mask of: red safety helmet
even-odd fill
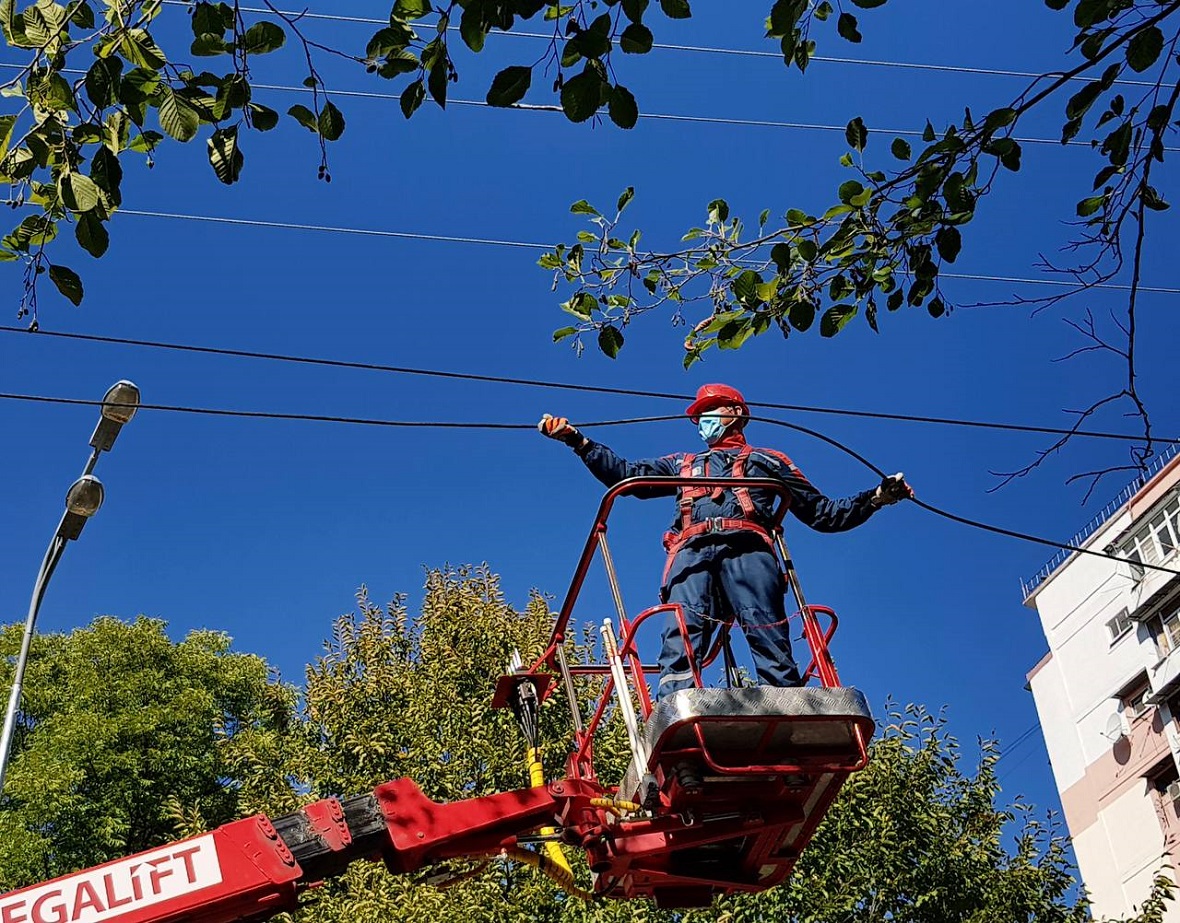
[[[742,394],[736,388],[723,384],[705,384],[698,389],[695,400],[686,408],[686,415],[696,422],[701,414],[711,409],[723,406],[738,405],[742,408],[743,413],[748,416],[749,412],[748,407]]]

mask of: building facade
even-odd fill
[[[1180,619],[1180,577],[1151,567],[1180,570],[1180,458],[1174,449],[1158,459],[1146,475],[1131,484],[1080,532],[1070,544],[1127,558],[1128,564],[1080,553],[1059,553],[1033,579],[1022,584],[1026,604],[1038,612],[1050,652],[1027,675],[1083,881],[1098,919],[1131,914],[1148,894],[1154,877],[1163,868],[1177,880],[1180,866]],[[1180,923],[1180,905],[1172,903],[1166,919]]]

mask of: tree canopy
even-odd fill
[[[41,639],[35,650],[18,758],[0,815],[0,881],[11,887],[112,858],[258,810],[278,816],[313,798],[361,793],[388,779],[409,776],[436,800],[462,799],[528,785],[523,742],[510,713],[489,708],[495,681],[514,648],[535,656],[549,633],[547,600],[535,594],[521,612],[506,603],[496,577],[484,568],[450,568],[428,572],[422,607],[411,614],[403,597],[382,608],[361,592],[357,611],[337,618],[323,654],[309,666],[300,704],[286,687],[270,681],[261,658],[228,652],[224,636],[203,632],[173,645],[158,621],[101,619],[89,628]],[[1086,902],[1076,898],[1074,870],[1057,822],[1018,800],[1003,808],[994,769],[999,745],[983,741],[978,762],[969,769],[944,717],[917,707],[886,707],[868,767],[851,778],[787,884],[760,895],[726,898],[710,909],[671,913],[640,902],[584,903],[561,893],[533,870],[500,859],[453,863],[412,876],[393,876],[377,863],[356,863],[338,879],[308,893],[296,919],[305,923],[349,923],[358,919],[578,923],[636,919],[662,923],[730,923],[911,920],[1079,923],[1089,917]],[[550,777],[560,773],[568,737],[568,704],[556,696],[543,708],[541,733]],[[628,759],[625,736],[615,722],[598,746],[598,769],[605,781],[620,777]],[[1159,921],[1170,889],[1163,880],[1135,923]],[[591,654],[588,635],[569,648],[573,659]],[[0,639],[9,649],[17,633],[13,626]]]
[[[42,634],[35,639],[25,679],[12,759],[0,803],[0,889],[6,890],[129,854],[175,838],[179,826],[215,826],[233,819],[240,810],[234,779],[253,755],[284,735],[292,720],[294,690],[274,681],[262,657],[230,651],[229,637],[219,632],[196,631],[177,644],[167,637],[163,621],[142,617],[131,623],[105,617],[67,634]],[[23,625],[10,625],[0,632],[0,688],[10,688]]]

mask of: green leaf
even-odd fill
[[[50,266],[48,275],[60,293],[76,306],[80,305],[84,295],[83,286],[80,278],[77,273],[67,267],[55,264]]]
[[[865,190],[863,186],[858,180],[848,180],[841,184],[838,190],[838,196],[841,202],[849,203],[852,198],[860,194]]]
[[[672,19],[681,19],[690,18],[692,14],[688,0],[660,0],[660,5],[662,10],[666,16]]]
[[[616,358],[624,343],[624,338],[622,333],[613,325],[606,325],[599,331],[598,340],[599,347],[604,354],[613,359]]]
[[[891,145],[891,152],[896,159],[907,161],[911,158],[912,152],[910,144],[904,139],[899,137],[894,139]]]
[[[578,74],[566,81],[561,88],[560,97],[563,110],[570,121],[577,123],[588,120],[597,112],[602,100],[602,91],[604,84],[597,71],[588,65]]]
[[[404,116],[408,119],[419,108],[426,98],[426,91],[423,80],[421,78],[407,85],[400,96],[400,106]]]
[[[91,178],[94,182],[105,195],[110,204],[117,207],[121,202],[120,187],[123,174],[122,167],[117,155],[106,146],[102,146],[94,154],[91,161]]]
[[[578,332],[576,327],[568,326],[555,330],[552,336],[554,344],[570,336],[574,335]]]
[[[799,256],[804,262],[812,262],[816,259],[818,252],[817,244],[812,240],[806,239],[798,242],[796,249]]]
[[[497,73],[488,92],[486,99],[489,105],[499,107],[508,107],[520,101],[525,95],[530,87],[532,71],[530,67],[524,66],[510,66]]]
[[[118,93],[123,65],[119,57],[97,58],[87,72],[84,81],[87,96],[95,107],[101,109],[114,104],[118,101]]]
[[[852,43],[860,43],[863,37],[858,30],[858,22],[855,16],[847,12],[843,12],[838,16],[837,27],[838,34],[843,38]]]
[[[430,69],[427,81],[427,86],[431,97],[440,107],[445,109],[449,77],[449,66],[445,57],[439,57]]]
[[[611,93],[608,105],[608,110],[611,120],[618,126],[625,129],[632,129],[637,122],[639,115],[637,104],[634,97],[628,89],[620,84],[613,87]]]
[[[617,201],[617,212],[621,213],[627,206],[634,197],[634,186],[628,186],[619,197]]]
[[[1103,89],[1101,81],[1093,81],[1087,84],[1070,98],[1066,107],[1066,116],[1068,120],[1079,119],[1087,112]]]
[[[319,134],[319,126],[317,116],[308,108],[300,104],[297,104],[290,107],[287,114],[292,117],[300,124],[315,134]]]
[[[1152,210],[1159,211],[1167,210],[1170,206],[1168,202],[1162,198],[1157,190],[1153,187],[1149,185],[1145,185],[1142,190],[1141,195],[1144,206]]]
[[[397,0],[390,16],[405,20],[415,20],[431,13],[433,9],[429,0]]]
[[[149,33],[141,28],[131,28],[124,34],[121,44],[121,51],[128,61],[137,66],[158,70],[164,66],[167,62],[166,58]]]
[[[728,220],[729,214],[729,207],[727,203],[724,199],[715,199],[710,202],[707,209],[707,223],[722,223]]]
[[[633,54],[644,54],[650,52],[653,46],[654,36],[649,28],[640,23],[631,23],[622,32],[619,39],[620,48],[624,53]]]
[[[590,320],[593,312],[598,303],[594,296],[586,292],[579,292],[561,306],[564,311],[584,320]]]
[[[129,150],[139,153],[148,153],[154,150],[159,144],[163,140],[163,136],[159,133],[151,130],[146,130],[137,135],[128,145]]]
[[[246,53],[256,55],[270,53],[283,47],[286,38],[284,30],[276,24],[265,19],[254,24],[247,29],[241,41]]]
[[[158,110],[158,116],[161,126],[166,133],[175,139],[182,142],[190,141],[197,133],[200,123],[200,118],[196,109],[185,99],[174,92],[167,84],[160,86],[161,98]]]
[[[222,35],[225,30],[223,19],[221,13],[214,4],[201,0],[194,7],[191,19],[191,26],[194,37],[209,34]]]
[[[936,137],[936,133],[932,125],[928,119],[927,121],[922,134],[922,140],[927,143],[935,141]]]
[[[943,226],[935,236],[935,244],[941,258],[949,263],[953,263],[960,252],[962,243],[960,230],[953,226]]]
[[[79,244],[95,258],[102,257],[108,249],[109,243],[109,234],[104,224],[93,210],[79,215],[75,228],[75,236]]]
[[[272,130],[278,123],[279,115],[276,111],[266,106],[253,102],[249,104],[250,120],[252,127],[263,132]]]
[[[1090,197],[1077,202],[1076,213],[1079,217],[1088,217],[1099,211],[1108,197],[1104,194]]]
[[[482,5],[477,3],[471,3],[464,8],[460,21],[460,35],[466,45],[474,52],[482,52],[489,29],[484,19]]]
[[[721,327],[716,336],[718,347],[723,350],[737,350],[754,334],[755,330],[753,318],[749,317],[745,317],[726,323]]]
[[[792,302],[788,310],[788,320],[790,325],[801,332],[808,330],[814,322],[816,311],[815,303],[807,299],[801,299]]]
[[[940,298],[935,297],[927,304],[927,310],[931,317],[937,318],[943,316],[946,312],[945,306]]]
[[[8,153],[13,131],[18,117],[14,114],[0,116],[0,161],[4,160]]]
[[[821,317],[820,332],[822,337],[829,338],[838,334],[857,313],[857,305],[841,304],[830,307]]]
[[[326,100],[319,114],[317,121],[319,134],[328,141],[337,141],[341,136],[345,128],[345,120],[343,115],[337,107],[330,101]]]
[[[1154,25],[1137,33],[1126,46],[1126,59],[1129,67],[1137,73],[1141,73],[1151,67],[1158,59],[1162,51],[1164,43],[1164,36],[1160,29]]]
[[[867,145],[868,133],[863,120],[858,116],[848,123],[845,133],[848,144],[856,151],[863,151]]]
[[[641,23],[643,15],[649,4],[649,0],[622,0],[622,7],[624,14],[631,23]]]
[[[238,126],[216,129],[207,142],[208,158],[216,176],[223,184],[230,185],[239,179],[244,159],[237,143]]]
[[[79,173],[69,173],[63,175],[61,181],[62,200],[70,210],[78,212],[89,212],[100,204],[100,190],[90,177]]]

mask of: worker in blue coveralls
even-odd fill
[[[770,490],[739,488],[656,488],[642,494],[646,497],[677,494],[679,512],[663,542],[669,555],[661,590],[662,600],[682,606],[696,664],[707,651],[715,625],[734,616],[743,627],[760,682],[773,687],[801,686],[801,675],[792,655],[784,600],[785,582],[768,527],[776,497]],[[537,426],[542,434],[570,445],[597,479],[609,487],[626,478],[651,476],[769,478],[781,481],[789,488],[790,512],[809,527],[822,532],[842,532],[864,523],[880,508],[914,496],[901,473],[885,478],[881,484],[846,499],[830,500],[813,486],[786,455],[770,449],[751,448],[743,435],[750,411],[740,391],[725,384],[708,384],[701,387],[685,414],[695,423],[707,449],[699,454],[676,453],[654,459],[631,462],[580,433],[567,419],[546,414]],[[663,631],[658,698],[695,684],[676,620],[670,617]],[[728,607],[726,612],[715,613],[715,600]]]

